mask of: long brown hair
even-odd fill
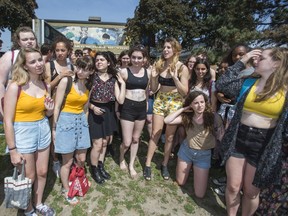
[[[211,132],[213,132],[214,128],[214,114],[212,111],[208,98],[206,94],[200,91],[192,91],[187,95],[183,104],[183,107],[191,106],[190,105],[195,99],[196,98],[201,95],[204,97],[205,103],[205,109],[203,115],[203,122],[205,130],[207,130]],[[191,111],[193,112],[183,112],[182,115],[182,122],[185,128],[193,128],[194,126],[193,121],[193,117],[195,114],[193,110]]]

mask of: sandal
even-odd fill
[[[151,167],[145,166],[144,170],[143,175],[145,179],[145,180],[150,181],[151,179]]]
[[[77,197],[73,197],[73,198],[68,197],[68,191],[63,188],[61,189],[61,193],[64,197],[67,202],[71,205],[75,205],[79,203],[79,199],[78,201]]]
[[[72,198],[66,197],[66,201],[71,205],[77,205],[79,202],[79,200],[75,197]]]
[[[161,174],[164,180],[169,180],[170,176],[167,166],[161,165]]]

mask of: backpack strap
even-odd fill
[[[237,99],[237,103],[240,99],[249,88],[255,83],[257,79],[255,78],[249,78],[245,80],[241,88],[239,95]]]
[[[64,108],[66,101],[67,96],[71,90],[73,81],[71,76],[68,76],[67,79],[67,85],[65,91],[64,96],[61,107],[61,110]]]

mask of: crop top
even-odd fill
[[[264,101],[259,102],[255,102],[256,97],[257,95],[255,92],[258,81],[256,81],[256,82],[252,87],[245,100],[244,106],[244,110],[255,113],[274,119],[278,119],[282,112],[285,100],[285,95],[283,90],[278,91],[275,96],[268,99]]]
[[[116,78],[114,77],[112,77],[105,81],[105,82],[101,79],[97,73],[95,73],[93,81],[93,85],[91,95],[91,100],[97,102],[107,103],[111,101],[115,101],[115,86]]]
[[[187,138],[188,146],[193,149],[204,150],[206,150],[214,148],[216,143],[216,139],[214,135],[208,130],[205,130],[203,124],[197,124],[194,122],[193,121],[194,126],[195,127],[186,129]]]
[[[66,112],[75,114],[79,114],[83,112],[84,105],[87,103],[89,95],[89,91],[87,89],[83,95],[81,95],[76,91],[74,83],[73,83],[70,91],[66,98],[66,100],[64,108],[63,107],[62,112]]]
[[[175,83],[172,77],[168,78],[163,77],[159,75],[158,79],[158,83],[162,85],[163,86],[167,86],[176,87]],[[178,70],[178,77],[180,80],[179,72],[183,65],[183,63]]]
[[[126,89],[131,90],[137,89],[141,89],[145,90],[147,87],[149,79],[148,78],[147,71],[148,70],[144,69],[144,76],[142,77],[138,77],[134,76],[130,69],[128,67],[127,69],[128,77],[126,81]]]
[[[40,98],[33,97],[29,95],[22,90],[17,101],[14,121],[17,122],[32,122],[42,120],[45,116],[45,111],[46,109],[44,103],[45,99],[45,95]]]

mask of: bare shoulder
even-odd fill
[[[127,69],[128,68],[122,68],[119,72],[121,76],[124,80],[126,80],[128,76]]]

